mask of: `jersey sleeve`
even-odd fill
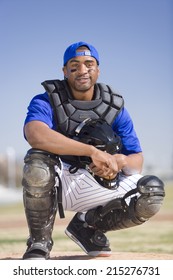
[[[126,155],[128,155],[134,153],[142,152],[142,149],[138,137],[134,128],[133,122],[126,108],[125,109],[124,107],[115,120],[112,126],[113,130],[121,137],[122,145],[122,153]]]
[[[45,94],[40,94],[35,96],[31,101],[28,107],[27,115],[25,120],[24,125],[31,121],[40,121],[46,123],[50,128],[54,128],[54,126],[53,115],[52,110],[47,93],[43,93]]]

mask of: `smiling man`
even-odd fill
[[[75,56],[67,61],[68,58],[65,57],[65,65],[63,69],[65,77],[68,79],[68,83],[73,93],[73,97],[78,100],[90,100],[93,98],[94,86],[99,76],[98,57],[97,51],[92,47],[92,53],[84,46],[80,46],[76,53],[70,55]]]
[[[100,60],[97,50],[91,45],[85,42],[78,42],[69,46],[64,53],[63,66],[64,80],[48,80],[41,83],[47,92],[34,96],[30,103],[24,125],[24,135],[31,147],[24,159],[25,163],[23,173],[24,206],[29,230],[29,237],[27,243],[27,249],[22,259],[48,259],[53,245],[52,234],[57,208],[62,219],[66,210],[75,212],[74,217],[67,227],[65,233],[89,255],[94,257],[101,256],[110,256],[111,250],[109,242],[105,234],[107,231],[127,228],[142,224],[158,212],[162,204],[164,195],[164,184],[158,177],[152,175],[142,176],[143,155],[139,140],[135,131],[132,119],[124,105],[123,97],[119,95],[108,85],[97,82],[100,72],[99,66]]]

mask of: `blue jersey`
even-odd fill
[[[139,140],[134,129],[133,123],[131,118],[126,108],[123,108],[116,118],[112,125],[112,127],[115,133],[121,137],[122,145],[122,153],[126,155],[127,155],[134,153],[142,152]],[[25,124],[31,121],[40,121],[46,123],[51,129],[56,130],[56,124],[53,112],[53,110],[49,101],[49,97],[46,91],[45,93],[37,95],[32,99],[28,107],[28,111],[27,114],[24,125]]]

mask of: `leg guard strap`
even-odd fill
[[[134,206],[136,202],[136,197],[134,197],[135,198],[132,198],[129,207],[127,204],[125,207],[124,201],[122,204],[122,199],[119,198],[112,201],[113,204],[114,202],[114,207],[108,212],[104,212],[104,207],[100,207],[96,209],[90,210],[86,213],[86,221],[89,225],[94,227],[104,232],[112,230],[118,230],[120,229],[132,227],[143,223],[145,221],[143,221],[136,217],[135,213],[135,209]],[[108,203],[109,205],[106,205],[108,210],[108,208],[112,204]]]

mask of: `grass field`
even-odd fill
[[[142,225],[128,229],[116,231],[117,232],[108,232],[107,235],[111,244],[112,251],[117,252],[141,252],[139,253],[147,252],[154,253],[173,254],[173,183],[167,183],[165,188],[166,192],[164,203],[159,213],[149,221]],[[26,248],[26,240],[28,235],[28,231],[22,203],[21,204],[13,205],[0,207],[0,259],[7,258],[16,253],[22,255]],[[65,253],[69,251],[77,251],[81,252],[81,249],[64,234],[64,231],[69,221],[74,214],[74,213],[66,212],[66,219],[60,220],[58,214],[57,216],[53,233],[54,246],[52,251],[56,252],[60,251]]]

